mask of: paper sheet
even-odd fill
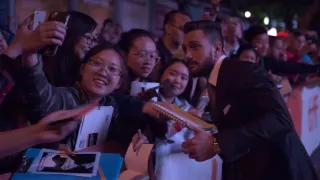
[[[87,147],[88,147],[102,143],[106,140],[110,124],[111,121],[114,108],[111,106],[101,106],[96,108],[90,112],[84,117],[80,126],[76,143],[75,150],[78,151]]]
[[[138,82],[134,81],[133,83],[132,81],[130,95],[132,96],[136,96],[140,93],[152,88],[160,86],[160,84],[155,82]],[[157,101],[157,98],[152,98],[153,101]],[[158,93],[158,88],[157,91]]]
[[[42,149],[41,151],[32,164],[29,169],[29,172],[37,174],[54,174],[69,175],[74,176],[89,177],[96,176],[100,158],[101,153],[77,153],[72,156],[67,155],[58,151],[46,149]]]
[[[149,158],[150,156],[154,145],[152,144],[143,144],[139,150],[138,153],[133,151],[133,144],[131,143],[126,153],[125,158],[125,163],[128,170],[130,170],[144,174],[148,174],[148,166]]]
[[[173,180],[177,179],[190,180],[197,180],[195,179],[204,180],[211,180],[212,178],[212,159],[202,162],[195,162],[197,161],[190,159],[187,154],[186,156],[184,153],[175,153],[177,154],[172,154],[165,156],[160,159],[156,160],[161,162],[156,163],[162,167],[156,167],[156,171],[157,179],[160,180]]]

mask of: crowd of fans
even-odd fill
[[[1,74],[0,85],[1,83],[0,132],[0,158],[0,174],[14,171],[19,161],[14,154],[33,146],[46,147],[59,149],[63,146],[73,149],[75,145],[77,124],[73,122],[60,125],[48,130],[48,123],[66,118],[65,113],[72,114],[72,109],[89,103],[98,101],[102,106],[111,106],[115,107],[108,133],[107,141],[116,141],[121,143],[124,147],[128,147],[138,129],[142,129],[147,140],[156,144],[156,167],[162,167],[164,162],[159,156],[174,152],[162,152],[161,146],[169,142],[168,138],[178,133],[183,133],[186,140],[192,136],[192,131],[172,121],[164,122],[154,121],[158,116],[142,93],[139,98],[130,96],[131,83],[136,81],[143,82],[158,82],[162,84],[169,81],[170,88],[161,87],[157,96],[160,102],[177,105],[188,112],[209,122],[215,122],[207,112],[210,105],[208,100],[204,105],[198,106],[203,96],[208,96],[207,84],[208,80],[206,76],[211,70],[207,63],[195,63],[194,58],[204,62],[209,58],[216,62],[223,58],[229,61],[246,61],[259,64],[273,77],[277,84],[281,84],[283,79],[288,79],[293,86],[305,81],[320,72],[319,61],[320,51],[318,39],[315,35],[311,36],[304,32],[293,32],[287,37],[269,37],[264,26],[255,25],[244,31],[241,20],[236,17],[220,17],[221,21],[217,22],[206,15],[204,20],[192,21],[190,16],[186,11],[170,11],[164,18],[163,35],[157,42],[153,33],[143,29],[133,29],[123,33],[121,25],[114,23],[108,18],[104,23],[100,33],[94,34],[97,24],[94,19],[87,15],[79,12],[70,12],[71,16],[68,25],[53,21],[47,21],[41,24],[34,30],[29,29],[33,21],[32,15],[25,19],[18,29],[12,41],[4,35],[0,34]],[[59,45],[57,53],[53,56],[41,56],[41,49],[49,45]],[[206,36],[206,41],[199,42],[198,38]],[[211,42],[218,44],[213,51]]]

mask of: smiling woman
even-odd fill
[[[127,72],[125,63],[123,59],[120,55],[119,50],[115,48],[110,44],[106,44],[102,45],[98,45],[89,52],[85,58],[85,63],[81,67],[80,73],[81,75],[81,83],[82,87],[86,89],[87,94],[91,99],[95,99],[99,100],[102,97],[111,93],[122,86],[126,80],[127,76]]]
[[[144,102],[130,96],[120,95],[111,95],[114,91],[122,86],[124,80],[127,75],[126,67],[124,61],[119,52],[112,44],[102,44],[96,46],[88,52],[80,69],[81,77],[76,86],[72,87],[67,87],[57,88],[48,83],[41,67],[41,62],[35,56],[23,59],[23,64],[28,67],[22,71],[26,73],[17,81],[24,87],[23,91],[30,104],[29,106],[36,116],[34,118],[45,115],[53,111],[61,109],[67,109],[74,108],[87,103],[94,102],[98,102],[102,106],[112,106],[114,109],[110,125],[108,129],[107,139],[120,142],[126,147],[137,129],[143,129],[147,123],[144,113],[152,113]],[[70,148],[74,148],[77,136],[77,132],[75,132],[68,140],[68,144]],[[132,108],[127,109],[128,106]]]
[[[44,70],[48,79],[50,83],[56,86],[72,86],[76,82],[79,75],[80,63],[84,58],[86,54],[91,48],[97,44],[97,40],[91,35],[92,31],[96,28],[97,24],[94,19],[87,15],[80,12],[72,11],[67,13],[71,15],[67,27],[68,27],[66,37],[63,43],[59,48],[55,56],[44,56],[44,66]],[[78,25],[81,24],[81,26]]]

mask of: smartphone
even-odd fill
[[[44,11],[35,11],[33,17],[34,15],[33,19],[33,23],[32,30],[36,29],[37,27],[45,21],[46,17],[46,12]]]
[[[210,100],[211,99],[207,96],[202,96],[200,99],[198,105],[197,103],[197,108],[199,108],[207,105]]]
[[[70,17],[69,13],[65,12],[61,12],[56,11],[52,12],[51,12],[48,17],[48,21],[58,21],[64,23],[66,25],[67,25]],[[54,56],[56,53],[59,47],[60,46],[55,45],[52,45],[45,47],[42,52],[43,55],[48,56]]]

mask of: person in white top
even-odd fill
[[[166,128],[161,137],[156,138],[155,143],[155,155],[156,153],[155,161],[155,174],[158,180],[173,180],[180,179],[189,180],[198,179],[207,180],[211,179],[212,162],[209,160],[206,162],[197,162],[189,158],[188,155],[184,154],[181,145],[186,140],[194,137],[194,132],[185,127],[184,127],[172,120],[167,121],[165,126]],[[174,59],[167,67],[162,74],[160,82],[162,83],[166,81],[170,82],[168,87],[164,86],[160,89],[159,97],[159,101],[169,104],[173,104],[186,111],[198,112],[193,115],[200,116],[202,112],[197,111],[193,108],[191,106],[188,101],[190,97],[190,93],[192,85],[191,77],[187,66],[183,60]],[[143,143],[147,143],[146,138],[140,136],[141,141],[140,142],[137,134],[133,139],[134,149],[140,149],[136,147],[141,145]]]

